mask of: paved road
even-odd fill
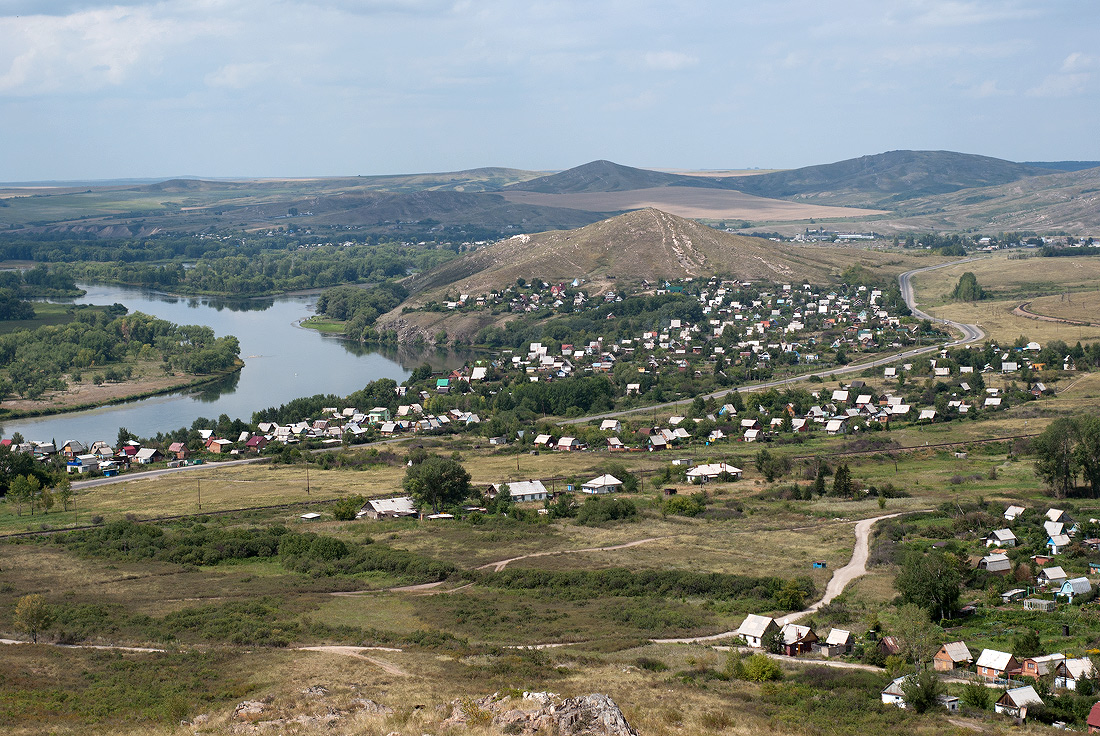
[[[984,338],[985,334],[978,325],[965,324],[934,317],[919,309],[916,304],[911,278],[915,275],[981,259],[986,257],[973,257],[957,261],[916,269],[903,273],[899,277],[899,285],[902,295],[913,315],[921,319],[927,319],[960,330],[963,334],[963,338],[947,344],[952,345],[960,345],[978,341]]]

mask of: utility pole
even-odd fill
[[[197,478],[196,481],[197,486],[198,504],[198,509],[201,510],[201,480]]]
[[[306,483],[306,492],[308,496],[310,493],[309,470],[308,458],[305,465]]]

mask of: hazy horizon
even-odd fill
[[[840,4],[785,0],[769,3],[636,0],[512,2],[499,0],[0,0],[0,135],[9,143],[0,154],[0,182],[25,182],[171,178],[292,178],[440,172],[492,166],[557,171],[600,158],[643,168],[698,170],[804,167],[898,149],[959,151],[1016,161],[1100,160],[1094,120],[1100,112],[1095,6],[1086,0],[1049,4],[1018,0],[907,0],[886,5],[865,0]]]

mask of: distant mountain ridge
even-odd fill
[[[557,173],[510,185],[507,189],[552,194],[564,194],[626,191],[673,186],[707,188],[727,188],[718,180],[713,178],[672,174],[627,166],[604,160],[597,160]]]
[[[948,193],[964,189],[1007,184],[1027,177],[1049,174],[1054,170],[984,156],[946,151],[922,151],[898,150],[821,165],[734,179],[730,183],[731,187],[758,196],[783,199],[811,199],[816,202],[889,208],[899,202],[916,197]]]

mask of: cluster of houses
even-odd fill
[[[1042,526],[1047,536],[1046,546],[1050,554],[1034,554],[1031,559],[1039,569],[1035,579],[1035,589],[1063,597],[1071,604],[1077,599],[1092,597],[1093,585],[1086,576],[1070,577],[1061,566],[1049,565],[1053,557],[1064,552],[1074,541],[1081,528],[1062,509],[1048,509]],[[992,530],[984,539],[984,544],[991,550],[977,562],[977,567],[996,574],[1009,575],[1014,571],[1006,550],[1017,546],[1019,540],[1011,528]],[[1029,590],[1022,588],[1015,588],[1002,594],[1002,598],[1005,604],[1021,600],[1024,609],[1048,612],[1055,609],[1055,601],[1045,598],[1025,597]],[[1026,513],[1026,508],[1016,505],[1009,505],[1004,514],[1005,521],[1016,521]],[[1089,548],[1100,549],[1100,539],[1089,539],[1081,540]],[[1100,563],[1090,563],[1090,572],[1100,574]]]
[[[995,703],[995,712],[1026,720],[1028,709],[1044,704],[1033,685],[1025,684],[1021,678],[1051,677],[1055,689],[1076,690],[1078,682],[1084,678],[1096,678],[1097,672],[1092,661],[1087,657],[1074,658],[1061,653],[1018,659],[1010,653],[984,648],[976,660],[964,641],[956,641],[941,645],[932,660],[933,671],[948,675],[969,676],[994,687],[1009,686]],[[822,640],[810,627],[790,622],[780,625],[774,618],[750,613],[735,632],[750,647],[763,650],[778,643],[781,654],[793,657],[811,654],[829,657],[850,654],[855,639],[850,631],[834,628]],[[907,677],[898,677],[881,692],[881,702],[906,708],[905,682]],[[885,636],[875,644],[886,654],[899,654],[901,649],[895,637]],[[951,711],[959,710],[959,698],[943,694],[939,699],[942,706]],[[1100,712],[1094,707],[1097,717],[1096,727],[1100,728]],[[1090,733],[1093,718],[1090,713]]]

